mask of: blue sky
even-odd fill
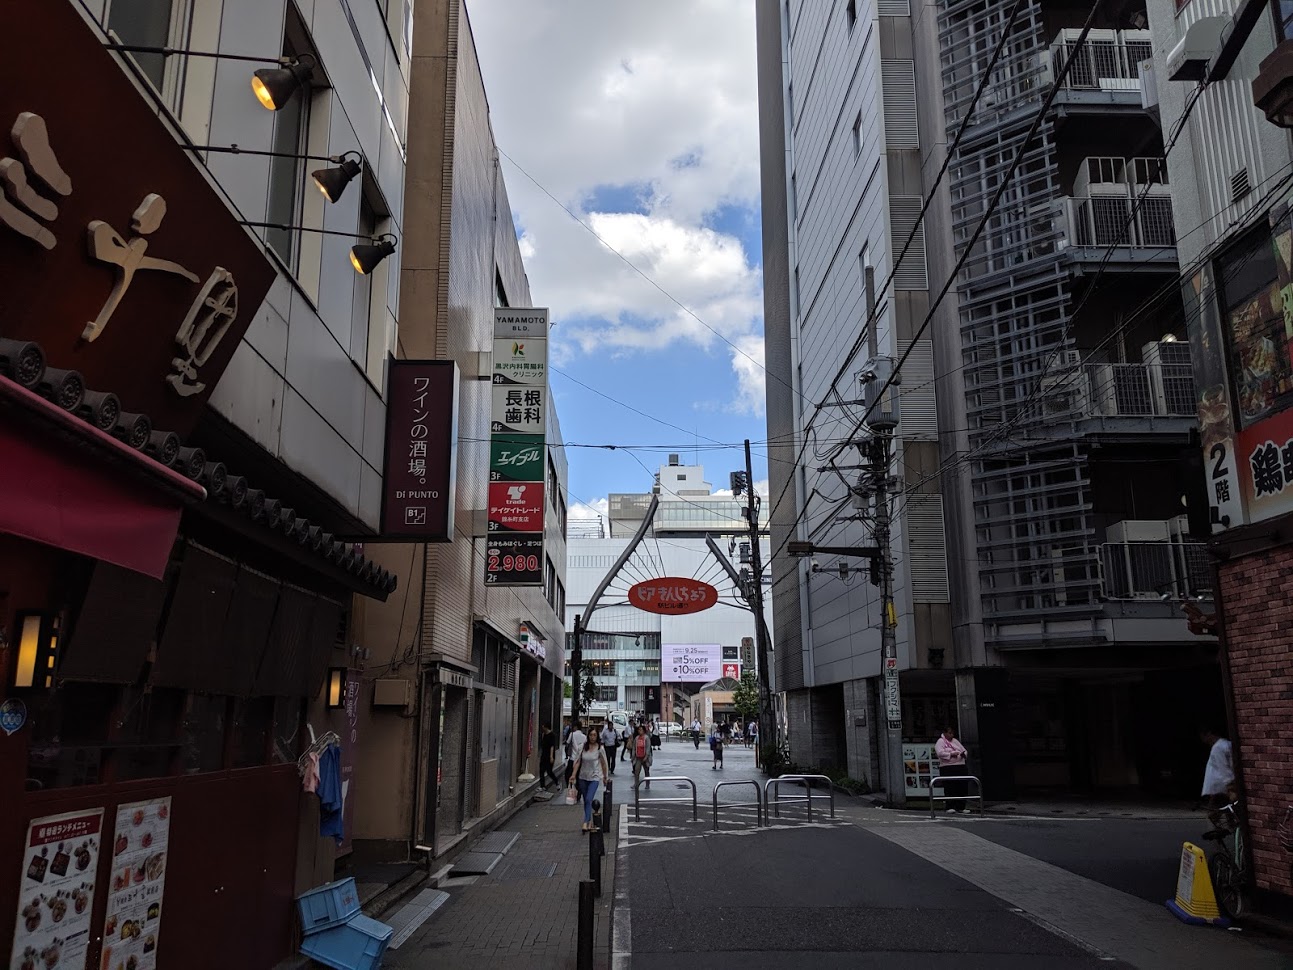
[[[608,4],[595,0],[468,0],[468,9],[534,302],[552,309],[551,380],[571,468],[572,498],[600,506],[609,492],[647,490],[651,473],[674,451],[705,465],[708,481],[725,488],[729,471],[743,467],[742,438],[755,441],[755,479],[766,479],[758,164],[753,14],[747,0],[655,0],[648,4]],[[541,51],[542,70],[535,71],[535,51]],[[572,445],[617,445],[616,450]]]

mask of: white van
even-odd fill
[[[625,732],[629,730],[631,716],[629,711],[621,710],[613,710],[607,715],[607,719],[616,732],[618,737],[622,738]]]

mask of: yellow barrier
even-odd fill
[[[1166,902],[1166,907],[1183,922],[1193,925],[1229,926],[1229,921],[1221,915],[1215,896],[1205,854],[1203,850],[1191,843],[1183,843],[1175,898]]]

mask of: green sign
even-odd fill
[[[545,439],[543,435],[527,435],[523,434],[503,435],[496,434],[491,437],[490,452],[490,482],[544,482],[544,451]]]

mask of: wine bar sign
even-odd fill
[[[450,541],[453,535],[455,502],[458,380],[457,364],[450,360],[393,360],[389,362],[388,395],[382,511],[382,536],[383,540]]]

